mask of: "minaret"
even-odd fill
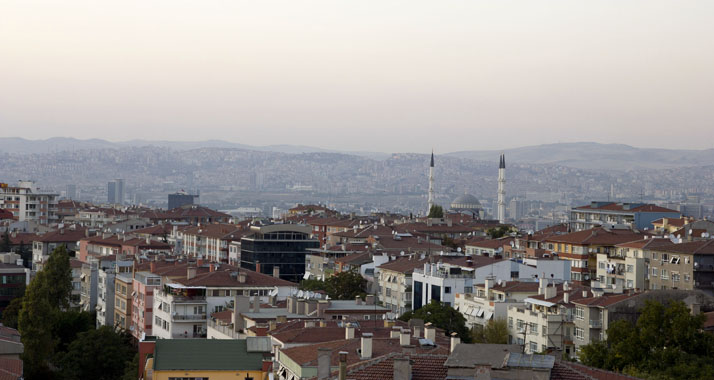
[[[498,207],[497,211],[498,215],[497,216],[500,223],[505,223],[505,181],[506,183],[505,174],[505,154],[500,155],[500,161],[498,175],[498,197],[497,201]]]
[[[434,204],[434,154],[432,150],[429,172],[429,179],[428,200],[428,204],[427,215],[428,215],[431,209]]]

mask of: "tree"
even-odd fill
[[[582,347],[579,358],[585,364],[609,370],[619,371],[646,378],[665,378],[678,379],[701,378],[714,378],[714,366],[711,361],[714,354],[714,338],[701,330],[704,320],[703,314],[692,316],[688,307],[682,302],[671,302],[666,306],[656,301],[647,301],[635,324],[625,320],[614,321],[607,330],[607,341],[597,342]]]
[[[67,352],[62,354],[58,362],[58,367],[63,379],[70,380],[90,379],[107,380],[119,379],[124,376],[127,363],[132,361],[135,354],[131,344],[131,337],[125,333],[117,333],[111,326],[103,326],[97,329],[80,333],[77,337],[68,347]]]
[[[17,254],[19,254],[23,261],[23,266],[27,268],[31,268],[32,267],[31,262],[32,264],[32,254],[31,250],[26,247],[23,241],[21,241],[19,247],[17,251]]]
[[[444,211],[442,207],[438,205],[432,205],[429,211],[428,218],[443,218],[444,216]]]
[[[364,296],[366,293],[365,289],[367,281],[356,271],[347,271],[338,273],[330,277],[326,280],[328,294],[331,298],[339,300],[347,300],[354,299],[358,296]]]
[[[69,304],[72,288],[72,278],[69,257],[65,245],[59,245],[51,254],[44,266],[43,272],[45,273],[42,284],[45,288],[47,298],[53,307],[64,309],[69,308]]]
[[[80,333],[88,331],[92,329],[97,325],[93,314],[85,311],[75,310],[67,310],[57,314],[51,329],[53,337],[56,339],[57,345],[56,349],[58,352],[65,351],[70,344],[75,340]]]
[[[6,308],[2,311],[2,324],[5,326],[17,329],[18,327],[18,320],[19,314],[22,308],[23,296],[19,296],[12,299]]]
[[[309,279],[305,280],[300,281],[300,289],[306,291],[323,291],[327,292],[327,285],[325,281],[314,279]]]
[[[472,339],[469,329],[465,325],[466,320],[462,314],[451,307],[434,300],[429,304],[415,311],[409,311],[402,315],[399,319],[403,321],[408,321],[413,318],[421,319],[425,322],[430,322],[436,327],[445,330],[447,337],[453,332],[456,332],[463,343],[470,343]]]
[[[29,380],[36,379],[43,379],[51,377],[49,360],[54,352],[55,342],[50,328],[53,324],[56,310],[50,302],[46,293],[45,278],[46,274],[44,270],[39,272],[29,285],[23,298],[22,307],[18,319],[18,327],[24,347],[23,359],[25,371],[25,378]]]
[[[502,344],[508,344],[508,330],[507,321],[502,318],[494,320],[489,320],[485,327],[476,328],[473,333],[473,341],[477,343]]]
[[[139,368],[139,356],[138,351],[134,356],[132,360],[126,364],[123,377],[122,376],[121,380],[137,380]]]
[[[507,234],[511,232],[511,226],[504,226],[506,225],[488,229],[486,233],[492,239],[497,239],[503,237]]]
[[[2,236],[2,240],[0,242],[0,252],[10,252],[12,246],[10,238],[9,230],[6,226],[6,228]]]

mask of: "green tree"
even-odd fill
[[[41,271],[45,273],[42,284],[48,300],[52,306],[61,309],[65,309],[69,308],[69,304],[72,288],[72,277],[69,257],[65,245],[61,245],[53,251]]]
[[[432,205],[429,211],[428,218],[443,218],[444,216],[444,211],[442,207],[438,205]]]
[[[466,321],[463,315],[451,307],[434,300],[429,304],[415,311],[409,311],[398,318],[403,321],[408,321],[415,317],[431,323],[436,327],[444,330],[448,337],[452,332],[456,332],[463,343],[470,343],[472,339],[470,331],[466,326]]]
[[[139,366],[139,356],[138,351],[134,356],[132,360],[126,363],[124,374],[121,380],[137,380],[138,376]]]
[[[477,343],[502,344],[508,344],[508,330],[507,321],[503,318],[493,320],[489,320],[485,327],[475,328],[473,332],[473,341]]]
[[[22,307],[18,319],[18,327],[24,347],[24,352],[22,356],[24,363],[25,378],[29,380],[52,378],[49,361],[54,352],[55,344],[51,330],[55,318],[56,310],[50,302],[46,293],[45,278],[46,274],[44,270],[37,273],[29,285],[23,298]]]
[[[609,370],[620,371],[641,377],[655,379],[661,378],[682,379],[714,379],[714,365],[712,361],[714,354],[714,338],[701,330],[704,320],[703,314],[692,316],[688,307],[682,302],[671,302],[666,306],[656,301],[647,301],[635,324],[622,320],[613,322],[607,330],[607,341],[597,342],[582,347],[579,358],[585,364]]]
[[[330,277],[325,281],[327,286],[327,291],[331,298],[338,300],[347,300],[354,299],[358,296],[364,296],[367,281],[356,271],[347,271],[338,273]]]
[[[505,236],[510,233],[512,229],[511,226],[504,226],[506,225],[488,229],[486,233],[492,239],[497,239]]]
[[[66,310],[56,315],[53,325],[51,327],[52,334],[57,343],[56,351],[59,352],[65,351],[70,344],[75,340],[80,333],[88,331],[95,328],[96,322],[93,313],[77,310]]]
[[[2,324],[5,326],[17,329],[18,327],[18,320],[19,314],[22,308],[23,296],[18,296],[20,297],[13,298],[8,305],[2,312]]]
[[[10,229],[6,228],[2,236],[2,240],[0,242],[0,252],[10,252],[11,250],[11,246],[12,246],[10,238],[9,230]]]
[[[306,291],[323,291],[327,292],[327,285],[325,281],[314,279],[309,279],[305,280],[300,281],[300,289]]]
[[[94,379],[103,380],[112,380],[119,379],[124,376],[127,363],[130,363],[135,355],[135,351],[131,345],[131,337],[125,333],[117,333],[111,326],[103,326],[97,329],[80,333],[77,337],[68,347],[66,353],[61,354],[61,358],[57,361],[57,365],[63,379],[68,380]]]

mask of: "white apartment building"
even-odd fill
[[[523,301],[530,296],[538,295],[539,282],[503,281],[497,281],[488,277],[484,284],[480,284],[475,286],[472,293],[456,293],[455,306],[456,310],[462,313],[466,319],[466,325],[470,328],[479,328],[485,327],[489,320],[506,319],[509,306],[523,306]]]
[[[14,218],[19,221],[34,221],[43,224],[47,224],[58,221],[57,208],[59,195],[54,193],[44,192],[39,189],[33,181],[19,181],[17,186],[10,186],[5,183],[0,183],[0,208],[11,212]]]
[[[165,284],[162,290],[154,292],[154,309],[153,334],[159,338],[169,339],[180,338],[200,338],[206,336],[207,310],[206,291],[205,287],[188,287],[178,284]]]

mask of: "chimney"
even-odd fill
[[[269,331],[271,331],[275,330],[277,326],[275,325],[277,324],[276,320],[270,320],[268,323],[269,327]]]
[[[410,359],[406,357],[402,358],[393,358],[393,368],[394,370],[392,380],[411,380],[411,366]]]
[[[330,304],[328,300],[319,300],[317,304],[317,317],[322,318],[324,318],[325,314],[325,312],[328,308]]]
[[[582,297],[584,298],[588,298],[588,292],[587,290],[583,290],[582,293]]]
[[[430,340],[433,342],[435,342],[436,333],[436,329],[430,322],[425,325],[425,338]]]
[[[411,329],[413,330],[413,334],[415,338],[420,338],[422,335],[422,327],[420,326],[415,326]]]
[[[253,313],[259,313],[260,311],[260,297],[257,295],[255,295],[253,299]]]
[[[450,342],[450,351],[452,354],[458,344],[459,345],[461,343],[460,338],[459,338],[457,333],[455,332],[454,331],[451,335]]]
[[[346,380],[347,364],[347,358],[348,352],[343,351],[339,351],[339,380]]]
[[[375,296],[370,294],[368,295],[366,295],[366,305],[374,305],[375,303]]]
[[[557,291],[555,285],[551,285],[553,286],[546,286],[545,290],[545,294],[544,299],[550,299],[556,296]]]
[[[563,283],[563,290],[566,291],[570,290],[570,287],[568,282],[567,281]]]
[[[261,266],[260,261],[256,261],[255,264],[255,271],[259,273],[263,273],[261,271]]]
[[[242,271],[239,271],[238,274],[238,279],[239,283],[245,283],[246,281],[246,273]]]
[[[400,338],[401,331],[401,327],[397,326],[393,326],[390,334],[390,338]]]
[[[330,372],[331,350],[328,348],[318,348],[318,372],[317,376],[318,380],[326,380],[330,378]]]
[[[385,328],[389,328],[394,327],[395,323],[393,320],[384,319],[384,326]]]
[[[268,326],[261,324],[257,324],[259,325],[255,325],[256,332],[256,336],[267,336],[268,328]]]
[[[305,320],[304,324],[304,328],[314,328],[315,326],[315,321],[313,320]]]
[[[196,266],[199,267],[203,266],[204,262],[204,260],[200,258],[196,260]]]
[[[350,323],[347,323],[345,329],[345,338],[346,340],[353,339],[355,336],[355,330],[354,326]]]
[[[402,351],[404,354],[411,355],[415,355],[416,353],[416,347],[417,346],[413,345],[402,346]]]
[[[362,305],[362,301],[360,296],[358,296],[360,295],[356,296],[355,301],[356,305]]]
[[[327,327],[327,322],[324,320],[320,320],[319,323],[319,327]]]
[[[373,334],[371,333],[363,333],[361,339],[361,359],[370,359],[372,356],[372,342]]]
[[[215,272],[215,266],[212,262],[209,266],[209,272]]]
[[[543,274],[539,279],[539,283],[538,294],[540,295],[544,295],[548,284],[547,279],[546,277],[545,279],[545,275],[543,272]]]
[[[407,329],[402,329],[400,335],[400,346],[406,346],[410,344],[411,340],[411,331]]]
[[[490,300],[491,296],[491,289],[493,288],[494,284],[494,277],[490,276],[485,278],[485,296],[487,300]]]
[[[691,315],[696,316],[700,314],[701,312],[701,307],[699,303],[693,303],[689,306],[691,313]]]
[[[197,272],[197,268],[195,267],[189,267],[191,266],[187,267],[187,280],[190,280],[196,277]]]
[[[296,314],[305,315],[305,307],[306,301],[303,299],[301,299],[297,301],[297,307]]]
[[[563,302],[566,304],[570,303],[569,302],[569,291],[565,291],[563,295]]]
[[[274,265],[273,268],[273,277],[275,278],[279,278],[280,276],[280,267],[278,265]]]
[[[156,271],[156,266],[155,262],[151,262],[150,265],[150,272],[155,273]]]

